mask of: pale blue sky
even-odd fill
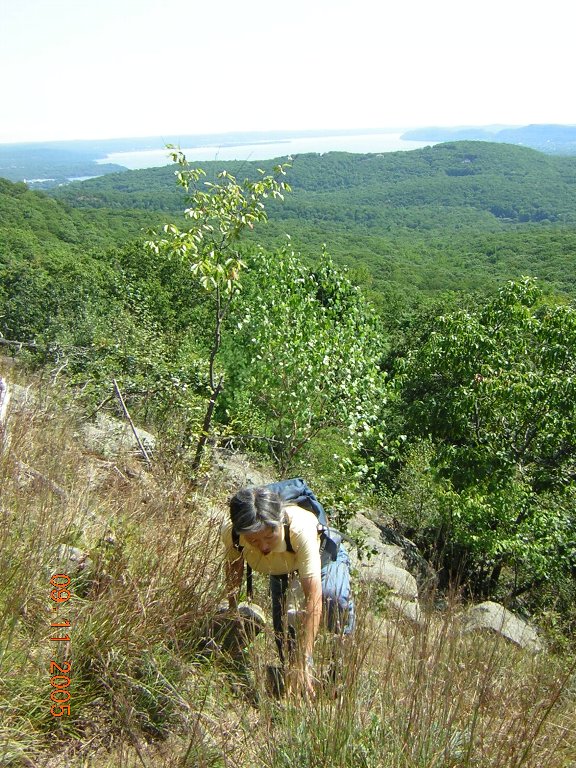
[[[394,4],[381,0],[49,0],[0,0],[0,142],[179,134],[251,130],[326,128],[401,128],[426,125],[576,123],[576,104],[573,97],[573,32],[571,4],[561,0],[530,4],[523,0],[399,0]]]

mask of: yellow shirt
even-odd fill
[[[233,546],[232,524],[229,518],[224,521],[221,531],[221,535],[227,559],[232,562],[242,555],[252,569],[263,574],[280,575],[298,571],[301,578],[320,577],[321,567],[319,548],[318,520],[314,514],[295,505],[288,505],[284,508],[290,527],[290,541],[293,552],[287,552],[284,528],[282,525],[282,538],[278,545],[269,553],[265,555],[247,541],[242,534],[239,538],[239,543],[242,548],[242,554]]]

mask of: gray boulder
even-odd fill
[[[87,553],[80,549],[69,545],[62,544],[58,547],[55,557],[55,563],[59,568],[63,568],[65,573],[71,576],[76,575],[81,573],[88,574],[92,573],[94,565]]]
[[[424,626],[425,622],[419,603],[416,601],[407,600],[396,595],[391,595],[388,599],[387,605],[389,613],[397,618],[404,620],[415,627],[420,627]]]
[[[219,486],[223,485],[232,493],[249,486],[263,486],[273,482],[277,479],[269,472],[263,469],[254,468],[253,460],[241,452],[232,452],[221,449],[215,450],[213,465],[215,469],[213,478]]]
[[[109,459],[115,458],[122,454],[131,453],[142,455],[141,450],[133,430],[127,422],[108,416],[99,412],[94,423],[84,425],[80,435],[86,449],[94,453]],[[136,432],[141,443],[149,454],[153,452],[156,442],[155,435],[136,427]]]
[[[379,526],[362,513],[358,512],[352,519],[349,524],[349,529],[352,536],[360,541],[362,551],[368,553],[368,561],[373,556],[380,556],[387,560],[399,568],[407,569],[408,564],[402,547],[395,544],[388,544],[383,540]]]
[[[95,575],[95,566],[93,561],[88,555],[88,553],[76,547],[64,544],[60,544],[55,550],[51,558],[50,569],[51,575],[58,574],[65,574],[70,578],[71,584],[68,588],[75,596],[85,596],[92,585]]]
[[[362,513],[357,513],[351,521],[349,526],[351,534],[360,540],[361,546],[361,554],[351,547],[349,553],[352,567],[356,572],[359,580],[369,584],[377,582],[385,585],[396,595],[405,600],[416,600],[418,596],[418,587],[416,579],[408,570],[408,561],[404,548],[398,544],[384,542],[379,526]]]
[[[487,601],[473,606],[466,611],[463,618],[463,632],[470,632],[480,631],[496,633],[516,645],[535,653],[544,651],[544,645],[535,628],[508,610],[500,604],[491,601]]]
[[[389,545],[391,545],[401,548],[406,565],[404,567],[416,578],[421,596],[428,595],[434,592],[437,582],[437,575],[434,569],[420,553],[416,545],[412,541],[386,525],[378,525],[382,541]]]
[[[356,572],[359,580],[366,583],[372,583],[377,582],[385,585],[394,593],[400,597],[411,601],[418,599],[418,588],[416,580],[408,571],[395,565],[383,554],[373,556],[368,560],[359,560],[352,551],[350,559],[352,566]]]
[[[257,605],[250,603],[240,603],[236,611],[231,611],[225,606],[221,606],[215,616],[207,621],[204,631],[204,636],[201,641],[198,649],[201,654],[207,656],[224,653],[233,658],[241,658],[245,649],[252,643],[254,639],[266,626],[266,618],[262,609]]]

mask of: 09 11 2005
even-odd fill
[[[70,693],[69,688],[71,681],[71,661],[59,661],[50,659],[50,684],[53,689],[50,694],[50,698],[53,703],[50,710],[51,714],[55,717],[71,714]],[[58,612],[60,605],[65,604],[71,598],[72,594],[68,588],[70,584],[70,577],[66,574],[54,574],[50,580],[50,584],[53,588],[50,593],[50,598],[55,604],[52,608],[53,612]],[[62,628],[70,628],[71,624],[70,619],[54,616],[50,626],[57,631],[58,636],[50,637],[50,642],[70,642],[69,634],[60,635]]]

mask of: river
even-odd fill
[[[238,143],[218,144],[181,148],[189,161],[230,160],[263,160],[305,153],[324,153],[334,151],[342,151],[362,154],[412,150],[433,144],[432,142],[402,140],[401,133],[384,132],[302,137],[289,137],[282,140],[260,141],[256,143]],[[131,170],[163,166],[171,163],[167,149],[149,150],[111,153],[96,162],[101,163],[115,163]]]

